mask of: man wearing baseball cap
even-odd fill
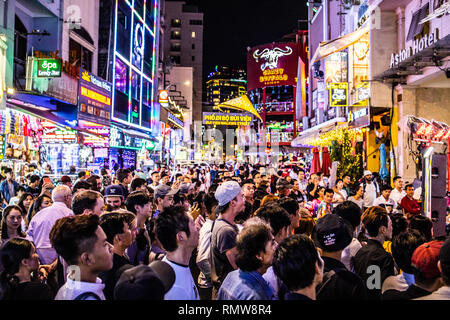
[[[335,214],[329,214],[318,219],[315,229],[313,232],[313,237],[318,247],[322,249],[322,258],[324,262],[324,277],[322,282],[317,289],[317,300],[333,300],[344,299],[348,300],[355,299],[366,299],[367,295],[365,287],[361,278],[353,272],[349,271],[341,261],[342,252],[351,242],[353,237],[350,225],[341,217]]]
[[[437,266],[439,257],[439,253],[443,243],[442,241],[434,240],[423,244],[422,244],[414,250],[411,260],[411,267],[414,277],[414,283],[409,286],[406,291],[390,290],[383,293],[382,300],[410,300],[430,295],[433,292],[438,289],[442,285],[440,272]]]
[[[155,199],[157,205],[157,209],[154,214],[152,218],[156,218],[159,214],[162,211],[166,208],[172,206],[174,203],[174,195],[176,194],[177,190],[173,190],[170,186],[162,184],[159,184],[154,190],[154,201]]]
[[[380,190],[379,189],[378,184],[373,180],[373,176],[371,171],[367,170],[364,170],[364,175],[362,184],[364,192],[363,199],[364,200],[363,204],[363,208],[364,212],[368,207],[372,207],[375,200],[379,195]]]
[[[122,186],[118,185],[111,185],[107,187],[106,186],[104,193],[104,197],[106,201],[106,211],[110,212],[115,211],[121,209],[124,203],[124,197],[123,190]]]
[[[276,187],[276,188],[278,195],[280,198],[289,196],[290,192],[291,192],[292,186],[290,182],[289,182],[284,178],[280,178],[277,180]]]
[[[428,295],[414,300],[450,300],[450,239],[448,238],[442,245],[439,251],[439,254],[437,258],[437,268],[440,273],[442,286],[435,291],[429,295]],[[429,272],[435,272],[434,275],[437,274],[435,269],[430,268]],[[421,261],[416,261],[415,260],[416,264]],[[431,266],[434,267],[434,262]],[[436,251],[433,252],[436,254]]]
[[[235,217],[245,209],[245,198],[243,194],[241,186],[235,181],[226,181],[218,187],[215,193],[215,197],[218,202],[215,212],[218,216],[213,225],[211,239],[211,249],[210,253],[211,267],[211,278],[213,285],[213,299],[216,299],[218,291],[223,281],[229,272],[238,269],[235,260],[236,250],[235,246],[238,229],[234,221]]]

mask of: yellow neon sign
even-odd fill
[[[111,105],[111,98],[105,96],[94,91],[88,89],[82,86],[81,89],[81,95],[82,95],[89,98],[99,102],[105,104],[109,106]]]

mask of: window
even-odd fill
[[[181,44],[179,43],[171,43],[170,51],[180,52],[181,50]]]
[[[195,38],[196,36],[196,35],[195,31],[192,31],[192,38]]]
[[[90,72],[92,71],[92,59],[93,53],[72,39],[70,39],[69,42],[69,62],[70,64],[78,66]]]
[[[192,56],[192,61],[195,61],[195,56]]]
[[[192,48],[194,51],[195,48],[195,44],[192,44]]]
[[[172,31],[171,34],[171,39],[177,39],[175,40],[180,39],[181,39],[181,35],[179,31]]]
[[[190,25],[202,25],[203,23],[203,21],[201,20],[190,20]]]
[[[181,23],[180,19],[172,19],[171,22],[171,27],[181,27]]]
[[[125,2],[120,1],[118,5],[117,31],[117,35],[116,50],[123,56],[129,59],[130,53],[130,32],[131,10]]]
[[[181,57],[179,56],[172,56],[170,57],[171,61],[172,61],[177,64],[181,64]]]

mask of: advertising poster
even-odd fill
[[[344,107],[348,106],[348,84],[347,82],[344,82],[340,83],[330,83],[330,106],[333,107]]]
[[[109,127],[111,118],[112,92],[112,87],[111,83],[99,78],[85,70],[80,71],[78,104],[78,120],[84,120]]]

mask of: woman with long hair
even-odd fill
[[[20,207],[16,205],[10,205],[3,209],[1,224],[1,242],[2,246],[7,240],[14,238],[25,238],[26,234],[22,230],[22,226],[23,215],[22,211]]]
[[[21,196],[17,205],[22,209],[23,218],[22,221],[22,229],[24,232],[28,228],[28,224],[29,222],[27,219],[27,214],[31,207],[34,200],[33,194],[26,192]]]
[[[3,267],[3,271],[0,275],[0,282],[2,290],[1,296],[2,300],[52,300],[53,298],[49,287],[38,280],[34,280],[37,276],[39,265],[39,259],[34,245],[29,240],[18,238],[14,238],[7,241],[2,247],[0,251],[0,262]]]
[[[27,218],[27,220],[29,223],[36,213],[45,208],[52,205],[53,203],[52,199],[51,198],[48,194],[42,194],[37,197],[28,211]]]

